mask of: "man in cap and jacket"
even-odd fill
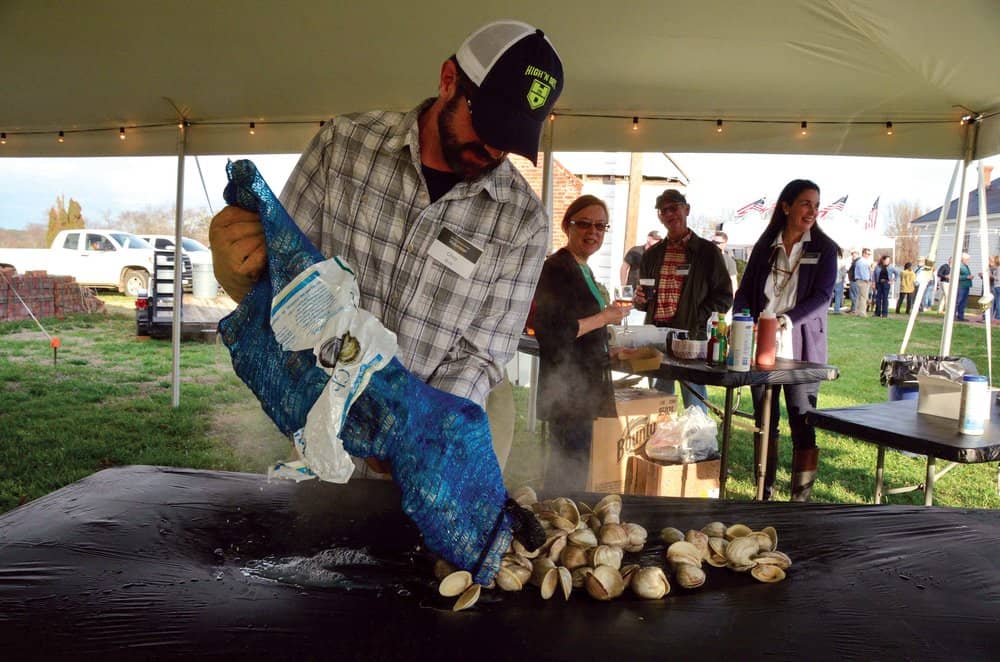
[[[648,299],[644,288],[639,288],[634,299],[635,308],[646,311],[645,323],[687,331],[691,339],[706,339],[708,320],[713,312],[723,314],[734,304],[732,283],[722,254],[713,242],[697,236],[687,225],[690,208],[684,195],[676,189],[666,189],[656,200],[656,207],[659,218],[667,231],[667,237],[644,254],[640,268],[640,278],[655,280],[651,295]],[[705,409],[704,403],[688,391],[705,397],[707,392],[704,385],[683,383],[682,395],[685,406],[695,405]],[[673,381],[657,380],[657,388],[670,394],[674,391]]]

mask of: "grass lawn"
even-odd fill
[[[136,338],[130,300],[109,295],[109,314],[43,321],[48,331],[63,342],[55,365],[48,339],[32,322],[0,323],[0,513],[111,465],[142,464],[262,472],[275,461],[292,456],[291,446],[265,417],[250,392],[233,374],[223,345],[189,340],[181,344],[181,407],[171,408],[171,342]],[[819,407],[838,407],[886,400],[886,389],[879,384],[879,365],[883,355],[897,352],[907,322],[904,316],[883,319],[830,316],[830,363],[840,368],[839,380],[821,385]],[[872,503],[876,446],[819,431],[820,473],[813,495],[819,502]],[[998,508],[997,463],[959,466],[935,485],[935,506]],[[504,477],[509,487],[540,483],[545,446],[540,434],[527,431],[527,388],[515,387],[518,416],[515,442]],[[751,433],[736,429],[731,447],[729,498],[747,500],[753,495]],[[955,327],[951,353],[971,357],[986,372],[985,332],[981,324],[962,324]],[[886,487],[922,483],[926,463],[889,451],[886,461]],[[915,354],[938,354],[942,317],[931,314],[922,317],[908,349]],[[791,446],[783,421],[776,498],[787,499]],[[890,496],[890,503],[921,504],[921,492]],[[721,407],[724,391],[709,387],[710,398]],[[744,390],[744,409],[749,410],[749,390]]]

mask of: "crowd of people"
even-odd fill
[[[942,315],[946,309],[953,274],[951,257],[936,268],[928,264],[925,256],[918,256],[915,262],[905,261],[901,268],[894,263],[891,255],[883,254],[873,261],[871,249],[863,248],[859,256],[858,250],[851,250],[849,258],[838,259],[838,274],[832,302],[832,314],[844,314],[844,293],[846,289],[850,303],[846,314],[868,317],[869,313],[876,317],[885,318],[889,315],[891,292],[896,292],[895,314],[909,315],[915,306],[919,312],[936,312]],[[971,272],[969,253],[962,253],[956,281],[957,285],[955,321],[982,321],[987,318],[1000,321],[1000,304],[997,300],[1000,293],[1000,254],[989,257],[989,285],[982,291],[993,296],[990,310],[981,317],[968,317],[967,313],[973,281],[982,277]],[[915,300],[922,287],[921,300]]]

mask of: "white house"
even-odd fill
[[[967,222],[962,240],[962,251],[970,254],[970,267],[974,274],[981,273],[983,266],[983,259],[980,248],[980,230],[979,195],[977,187],[968,194]],[[988,232],[988,255],[1000,254],[1000,183],[1000,177],[988,183],[986,189],[987,224]],[[936,266],[944,263],[952,256],[959,198],[951,200],[935,255],[927,257],[934,259]],[[919,232],[919,253],[927,256],[941,210],[941,206],[910,222]],[[979,296],[982,292],[982,279],[974,279],[971,294]]]

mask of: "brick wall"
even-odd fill
[[[553,159],[553,206],[552,231],[552,242],[550,253],[566,245],[567,239],[561,228],[561,222],[566,209],[582,193],[583,181],[575,176],[560,163],[557,159]],[[539,167],[533,166],[531,162],[521,157],[514,155],[510,156],[511,163],[518,169],[538,196],[542,195],[542,165],[544,155],[540,152],[538,156]]]
[[[11,269],[4,269],[0,278],[0,321],[13,321],[30,319],[31,315],[25,308],[25,304],[29,307],[36,318],[62,317],[68,314],[102,311],[105,305],[88,290],[82,287],[71,276],[50,276],[44,271],[29,271],[22,275]]]

